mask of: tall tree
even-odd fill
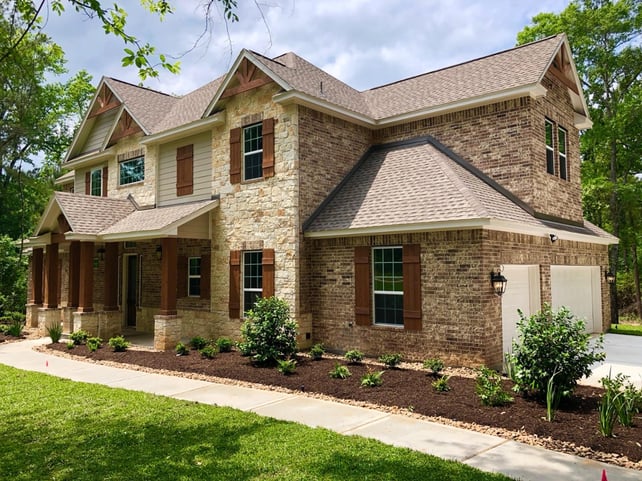
[[[582,174],[584,201],[587,217],[622,239],[623,249],[613,245],[610,254],[612,268],[637,269],[637,247],[640,225],[638,221],[640,206],[639,197],[630,193],[640,191],[638,174],[642,171],[642,139],[640,135],[639,107],[642,103],[642,48],[639,41],[642,30],[642,3],[638,0],[573,0],[560,14],[542,13],[533,18],[533,24],[526,27],[517,35],[518,43],[525,43],[559,33],[567,33],[594,125],[581,136]],[[629,255],[636,251],[635,261]]]

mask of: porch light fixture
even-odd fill
[[[105,252],[106,252],[105,248],[102,247],[97,250],[98,261],[104,261]]]
[[[616,279],[615,276],[615,275],[610,269],[605,272],[605,278],[607,283],[610,284],[614,284]]]
[[[491,279],[491,284],[496,295],[501,297],[505,293],[508,281],[501,271],[501,268],[497,268],[496,270],[491,271],[490,277]]]
[[[552,243],[556,242],[558,240],[558,236],[555,234],[549,234],[550,239]]]
[[[159,244],[156,248],[155,253],[156,251],[156,257],[158,260],[162,260],[162,246],[160,245]]]

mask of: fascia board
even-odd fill
[[[144,145],[150,145],[166,143],[188,136],[197,134],[205,131],[213,127],[224,124],[226,116],[224,110],[211,116],[191,122],[191,123],[182,125],[169,130],[150,135],[145,137],[140,140],[140,143]]]
[[[364,236],[394,234],[400,234],[415,233],[433,231],[458,230],[468,230],[478,228],[482,228],[490,223],[490,219],[471,219],[467,220],[444,221],[424,223],[392,225],[333,230],[314,232],[305,232],[303,237],[315,239]]]
[[[378,124],[371,117],[357,113],[351,110],[339,106],[335,104],[313,96],[297,91],[290,90],[290,91],[279,93],[273,96],[273,101],[282,105],[287,105],[293,103],[311,108],[360,125],[372,128]]]
[[[65,239],[69,241],[95,242],[99,240],[98,236],[93,234],[84,234],[69,232],[71,233],[65,233]]]
[[[577,233],[562,230],[558,230],[543,224],[540,226],[521,224],[503,220],[493,219],[486,228],[491,230],[523,234],[539,237],[549,238],[550,234],[555,234],[559,240],[564,240],[603,245],[610,245],[617,244],[620,240],[609,238],[605,238],[597,236]]]
[[[108,160],[115,156],[115,149],[111,148],[100,151],[93,152],[86,154],[80,157],[74,159],[70,161],[63,166],[66,168],[75,169],[92,165],[107,159]]]

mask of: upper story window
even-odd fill
[[[144,156],[139,156],[131,159],[124,160],[119,163],[119,185],[121,186],[143,181],[144,179],[145,167]]]
[[[568,144],[568,133],[566,129],[556,124],[549,119],[545,119],[546,164],[547,173],[558,176],[563,180],[569,180]]]
[[[262,125],[260,123],[243,128],[243,180],[250,180],[263,177],[263,172],[262,166],[263,160],[263,144]]]
[[[243,253],[243,313],[251,309],[258,298],[262,297],[263,288],[263,260],[262,251],[248,251]]]
[[[402,247],[375,247],[373,251],[373,270],[374,324],[403,325],[404,321],[403,300],[404,290],[403,276]]]
[[[563,127],[558,127],[558,146],[559,168],[559,175],[561,179],[568,180],[568,174],[567,151],[567,132]]]
[[[555,176],[555,165],[554,142],[554,126],[552,122],[547,119],[545,122],[546,148],[546,163],[547,173]]]
[[[90,190],[89,194],[93,196],[102,196],[103,190],[102,168],[98,168],[91,171],[90,176]]]
[[[188,296],[193,297],[200,297],[201,293],[201,257],[188,257]]]

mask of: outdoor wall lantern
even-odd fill
[[[550,239],[552,243],[556,242],[558,240],[558,236],[555,234],[549,234]]]
[[[615,280],[615,275],[610,269],[605,272],[605,278],[607,283],[610,284],[614,284],[616,279]]]
[[[100,261],[104,261],[105,252],[106,252],[105,248],[100,247],[97,251],[98,260]]]
[[[160,245],[159,244],[156,248],[156,257],[158,260],[162,260],[162,246]]]
[[[505,293],[508,281],[501,271],[501,268],[497,268],[496,270],[492,270],[490,276],[491,280],[491,284],[496,295],[501,297]]]

